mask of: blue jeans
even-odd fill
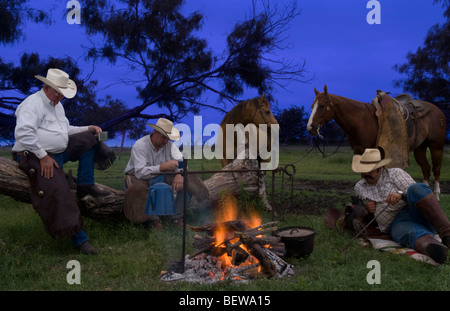
[[[177,213],[182,213],[182,208],[184,205],[184,189],[178,191],[177,194],[175,201],[175,205]],[[149,186],[151,186],[157,183],[161,182],[165,182],[165,175],[158,175],[150,179]],[[187,192],[187,199],[186,204],[190,204],[189,203],[192,197],[192,193]]]
[[[389,230],[389,232],[394,241],[414,250],[415,241],[420,237],[426,235],[435,235],[435,230],[433,226],[415,206],[415,204],[427,196],[432,193],[431,189],[426,185],[422,183],[417,183],[410,186],[407,191],[407,199],[408,203],[406,207],[402,209],[391,224]]]
[[[86,152],[81,155],[78,161],[79,162],[78,166],[77,177],[77,185],[89,185],[94,184],[95,179],[94,178],[94,165],[95,149],[91,148]],[[69,161],[68,155],[66,151],[56,154],[49,154],[58,164],[62,169],[64,164]]]

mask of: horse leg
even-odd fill
[[[427,151],[428,145],[424,142],[414,150],[414,158],[421,168],[424,181],[422,182],[428,186],[429,186],[430,183],[431,167],[427,159],[426,153]]]
[[[440,194],[441,194],[439,181],[440,183],[440,174],[443,156],[444,152],[443,151],[443,145],[441,144],[430,144],[430,148],[432,164],[433,168],[432,168],[434,176],[435,183],[434,188],[434,193],[439,201],[440,198]]]

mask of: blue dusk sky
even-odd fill
[[[326,83],[329,92],[364,102],[370,102],[376,94],[377,88],[397,95],[404,91],[394,87],[394,80],[403,78],[393,69],[393,65],[406,63],[406,53],[415,51],[423,42],[429,28],[433,25],[444,21],[443,10],[440,4],[433,4],[433,0],[380,0],[380,24],[369,24],[366,18],[371,9],[367,8],[368,0],[344,0],[336,1],[314,0],[298,0],[298,8],[302,12],[291,24],[286,34],[290,48],[279,52],[276,56],[300,62],[306,61],[305,80],[311,80],[307,83],[292,81],[286,89],[276,88],[273,94],[276,101],[271,104],[280,109],[288,108],[292,106],[304,106],[308,113],[315,96],[314,87],[321,91]],[[12,46],[1,46],[1,56],[4,61],[17,63],[23,53],[38,52],[41,58],[70,56],[78,61],[83,74],[87,75],[91,70],[91,64],[84,62],[85,51],[82,46],[89,46],[89,39],[80,25],[67,23],[65,19],[67,1],[63,0],[58,1],[30,0],[31,6],[51,12],[55,22],[51,25],[26,24],[24,31],[26,38]],[[203,28],[199,35],[207,40],[211,48],[219,55],[224,51],[227,36],[235,23],[244,19],[251,7],[251,0],[187,0],[183,11],[188,14],[199,10],[205,17]],[[133,106],[139,103],[134,86],[116,84],[124,75],[133,74],[123,65],[109,66],[105,64],[97,64],[92,79],[98,80],[98,99],[108,95],[119,99],[128,105]],[[209,111],[202,111],[203,127],[210,123],[220,123],[223,117],[220,113]],[[243,99],[251,98],[258,95],[255,90],[248,90]],[[208,95],[203,99],[209,104],[214,104],[217,98]],[[194,116],[190,116],[182,122],[192,125]],[[83,1],[79,0],[81,7],[81,23],[83,23]],[[146,113],[158,113],[154,108]],[[290,2],[279,0],[277,4]],[[129,147],[134,141],[127,141]]]

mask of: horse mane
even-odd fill
[[[225,116],[220,125],[225,124],[231,124],[242,123],[242,120],[246,118],[245,117],[249,110],[252,114],[259,105],[259,99],[262,97],[254,97],[254,98],[247,100],[242,101],[240,102],[231,109]],[[252,117],[254,116],[250,116],[250,118]],[[251,109],[248,108],[253,108]]]
[[[358,101],[356,100],[341,96],[332,94],[328,94],[329,98],[330,98],[331,102],[336,102],[343,103],[347,105],[356,106],[358,106],[362,108],[366,108],[373,114],[375,114],[376,108],[370,103]]]
[[[328,94],[332,102],[338,101],[343,102],[350,102],[351,104],[360,105],[370,105],[369,103],[365,102],[363,102],[352,99],[337,95],[332,94]]]

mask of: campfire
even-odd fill
[[[223,280],[242,281],[262,277],[285,277],[293,274],[293,267],[284,261],[285,249],[284,243],[280,243],[280,237],[273,236],[271,233],[277,230],[276,222],[263,223],[260,217],[255,213],[250,213],[244,219],[239,216],[236,199],[228,195],[223,202],[222,206],[216,214],[214,223],[198,226],[189,226],[190,230],[195,231],[193,246],[198,250],[194,253],[186,256],[184,273],[168,272],[162,273],[161,279],[165,281],[183,281],[203,283],[213,283]]]

